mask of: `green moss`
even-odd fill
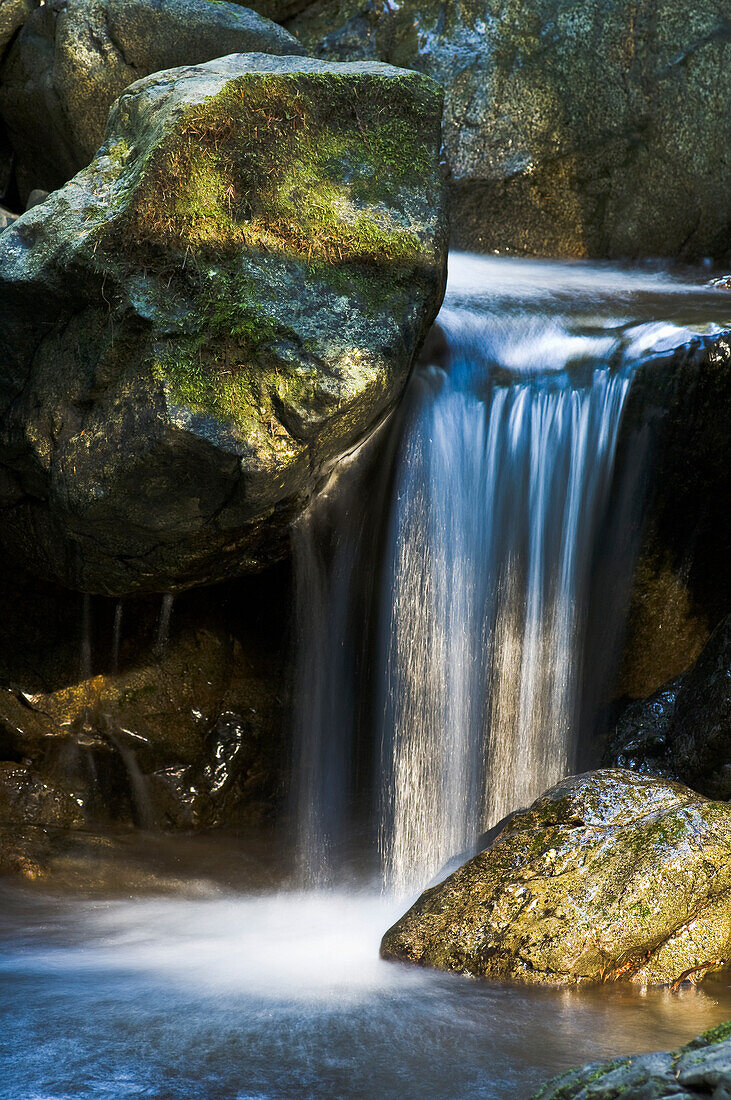
[[[731,1039],[731,1019],[705,1031],[700,1035],[685,1046],[682,1051],[688,1051],[695,1050],[730,1039]]]
[[[177,135],[147,163],[145,183],[130,215],[132,235],[144,249],[220,252],[243,248],[272,250],[334,262],[363,262],[413,265],[428,258],[416,233],[399,221],[410,188],[421,188],[434,170],[427,144],[418,136],[421,124],[432,126],[433,105],[421,81],[415,90],[413,78],[388,78],[388,103],[383,101],[384,78],[365,76],[357,81],[336,74],[251,74],[228,83],[220,93],[186,112]],[[409,119],[392,117],[392,97],[398,96]]]

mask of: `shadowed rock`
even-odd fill
[[[566,779],[508,822],[490,846],[422,897],[383,937],[382,957],[500,980],[515,980],[532,984],[625,981],[659,984],[701,979],[708,971],[724,967],[731,958],[731,806],[710,802],[681,785],[620,770],[604,770]]]

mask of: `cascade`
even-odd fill
[[[443,348],[417,365],[397,413],[330,480],[300,523],[295,540],[299,641],[294,809],[301,863],[310,881],[331,876],[335,849],[351,836],[365,797],[371,808],[369,832],[386,886],[399,895],[420,890],[451,858],[473,848],[480,834],[576,768],[578,742],[594,732],[598,692],[586,677],[590,609],[608,608],[600,627],[608,654],[621,632],[626,600],[607,600],[596,556],[612,556],[612,540],[627,527],[627,514],[614,513],[629,492],[617,492],[618,475],[635,485],[638,473],[614,470],[622,412],[636,364],[687,339],[687,331],[673,319],[683,287],[660,275],[616,268],[452,255],[447,293],[438,321]],[[629,554],[615,588],[626,590],[633,563]]]

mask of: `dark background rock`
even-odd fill
[[[32,189],[56,190],[89,163],[103,141],[110,107],[127,86],[148,74],[182,65],[202,63],[224,55],[241,52],[264,52],[274,54],[299,54],[305,51],[286,30],[248,9],[220,0],[67,0],[51,0],[29,18],[0,71],[0,107],[15,154],[18,189],[23,204]]]
[[[0,239],[0,404],[6,413],[0,443],[0,500],[6,509],[1,538],[10,554],[39,573],[82,590],[111,594],[174,590],[261,568],[287,552],[289,526],[332,463],[364,436],[395,403],[442,299],[446,269],[446,220],[438,158],[441,97],[436,85],[420,76],[378,65],[334,66],[306,59],[246,54],[146,79],[126,92],[112,114],[107,144],[89,168],[24,216]]]
[[[648,0],[639,4],[624,0],[589,5],[583,0],[511,0],[497,5],[490,0],[375,2],[371,0],[317,0],[287,24],[313,54],[332,59],[376,58],[428,73],[445,87],[444,155],[451,174],[454,244],[476,251],[505,250],[552,256],[641,257],[662,255],[686,258],[725,257],[731,250],[731,113],[731,25],[728,12],[712,0]]]
[[[716,629],[693,667],[646,700],[632,704],[622,716],[606,753],[605,763],[678,778],[709,797],[731,800],[731,615]]]

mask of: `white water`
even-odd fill
[[[583,697],[584,655],[598,541],[614,538],[611,509],[619,428],[633,370],[646,357],[683,344],[694,331],[708,330],[709,302],[720,294],[661,273],[625,272],[603,265],[559,264],[452,255],[446,298],[439,319],[448,350],[447,365],[425,364],[414,373],[398,415],[328,486],[301,525],[296,552],[300,625],[299,778],[296,808],[303,865],[316,880],[348,832],[347,805],[371,783],[381,869],[387,887],[402,896],[420,890],[451,857],[472,848],[480,834],[514,809],[521,808],[575,767],[578,733],[590,733],[593,720]],[[376,747],[371,778],[363,764],[364,727]],[[605,623],[607,650],[621,631],[621,621]]]

